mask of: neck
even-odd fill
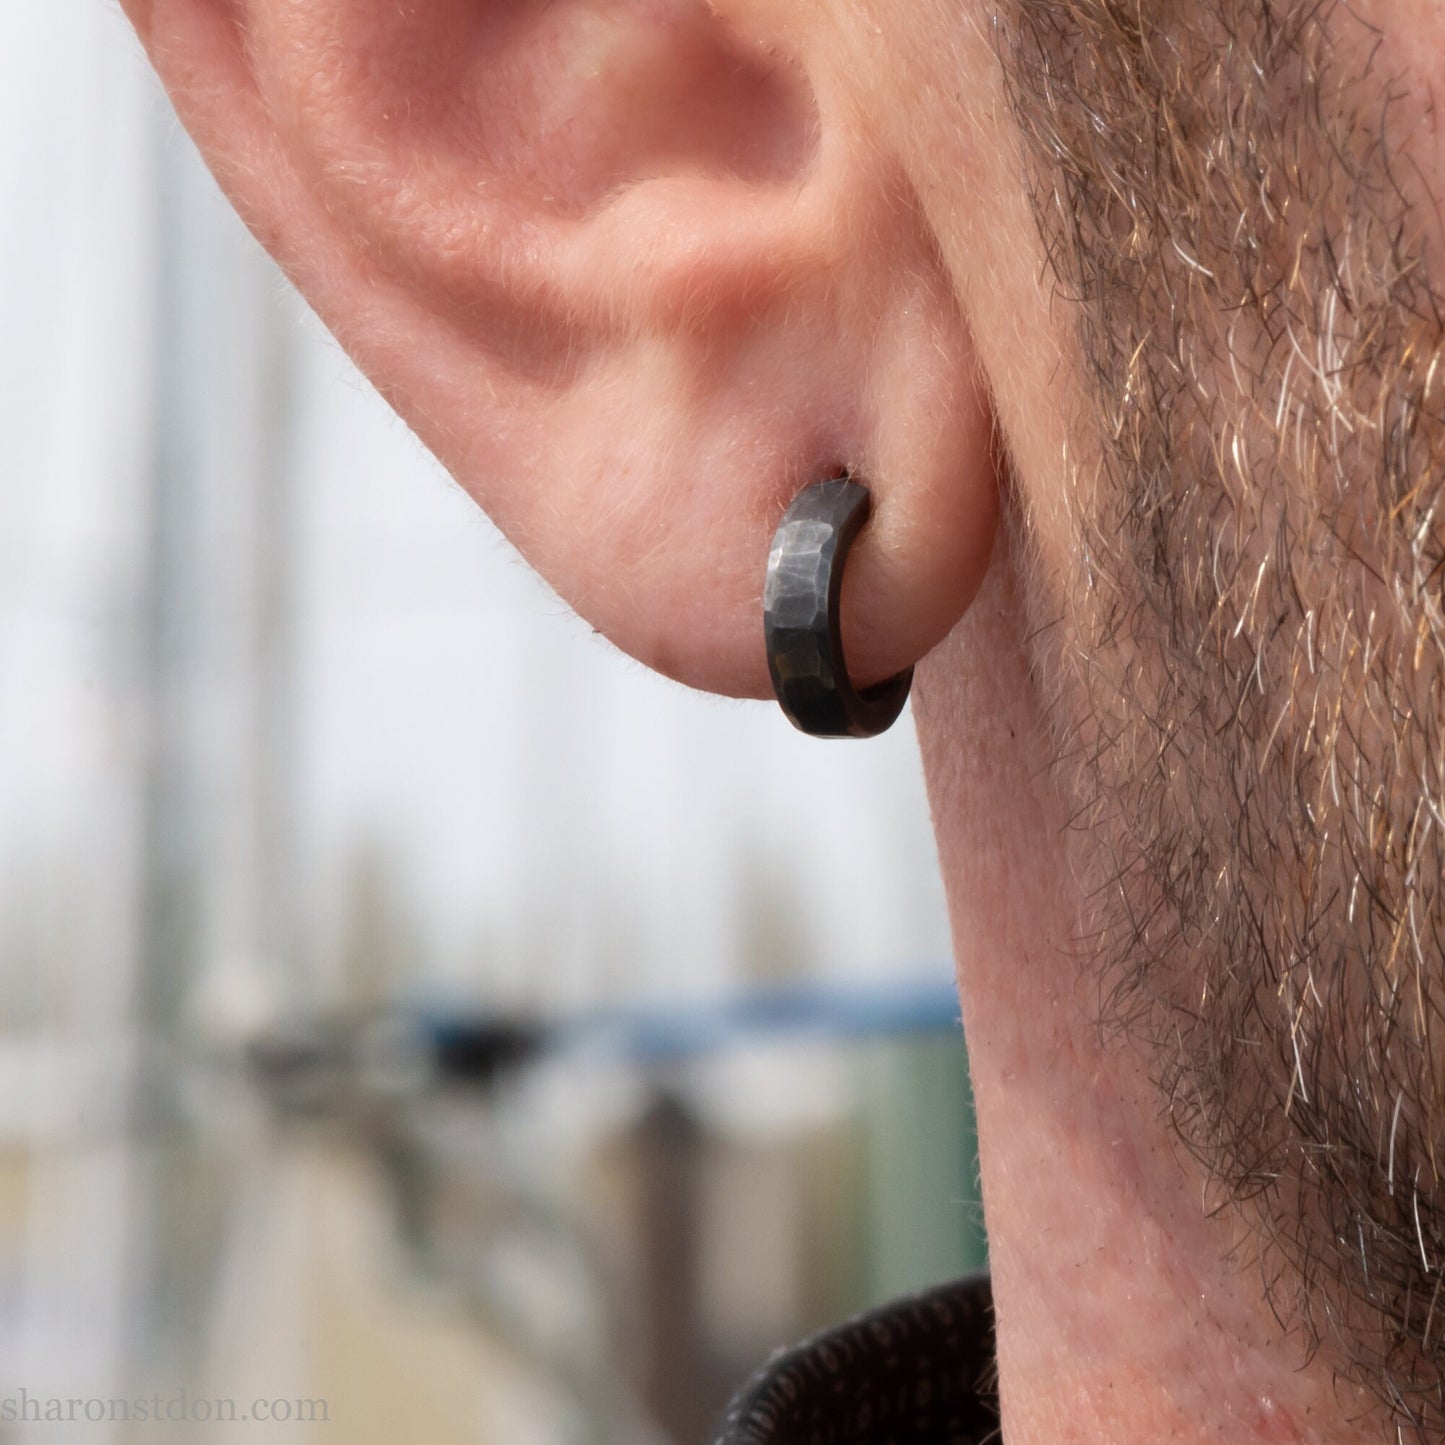
[[[1156,1442],[1282,1441],[1340,1445],[1391,1438],[1374,1406],[1336,1385],[1328,1360],[1278,1323],[1267,1302],[1246,1224],[1236,1211],[1209,1209],[1207,1184],[1176,1142],[1136,1046],[1103,1037],[1097,1023],[1097,981],[1080,970],[1075,940],[1081,905],[1062,851],[1068,810],[1047,767],[1040,702],[1026,664],[1024,624],[1005,547],[967,619],[918,671],[916,713],[950,907],[978,1118],[982,1179],[996,1306],[1001,1397],[1006,1445],[1152,1445]]]

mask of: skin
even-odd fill
[[[1172,242],[1219,231],[1207,167],[1179,191],[1204,217],[1158,213],[1147,172],[1119,210],[1087,197],[1050,212],[1065,166],[1050,146],[1076,120],[1070,174],[1117,178],[1158,115],[1183,137],[1199,108],[1170,102],[1170,58],[1228,49],[1190,9],[1131,6],[1148,39],[1138,71],[1095,95],[1076,44],[1060,42],[1047,101],[1025,74],[1030,9],[912,0],[568,0],[487,8],[450,0],[409,8],[374,0],[125,0],[180,115],[243,216],[380,390],[559,592],[621,648],[684,683],[734,695],[768,695],[759,624],[762,563],[777,519],[802,483],[846,464],[874,486],[875,514],[850,563],[843,622],[859,683],[917,661],[916,713],[949,900],[974,1081],[997,1307],[1001,1396],[1008,1442],[1346,1441],[1440,1438],[1429,1287],[1393,1217],[1396,1167],[1434,1229],[1437,1072],[1428,1021],[1442,962],[1428,925],[1407,963],[1419,1026],[1372,1011],[1380,969],[1367,914],[1323,905],[1302,924],[1280,903],[1326,882],[1357,819],[1345,811],[1305,865],[1291,794],[1271,791],[1262,733],[1241,706],[1165,770],[1143,719],[1179,736],[1256,663],[1272,746],[1305,778],[1335,762],[1308,723],[1284,604],[1263,623],[1234,592],[1181,600],[1169,629],[1132,560],[1130,529],[1167,412],[1178,424],[1155,515],[1174,520],[1167,578],[1240,536],[1235,565],[1289,571],[1264,520],[1308,516],[1323,487],[1357,502],[1355,533],[1321,528],[1318,575],[1295,581],[1302,613],[1353,622],[1379,584],[1383,656],[1434,604],[1391,588],[1396,500],[1378,506],[1367,440],[1331,470],[1284,467],[1251,403],[1281,377],[1224,276],[1244,231],[1227,226],[1215,263]],[[1403,167],[1408,244],[1428,266],[1439,160],[1431,97],[1443,22],[1426,6],[1385,1],[1320,21],[1327,73],[1289,66],[1251,115],[1256,130],[1283,134],[1306,97],[1355,119],[1400,96],[1383,128]],[[1138,414],[1145,451],[1122,454],[1104,423],[1136,358],[1158,363],[1171,314],[1205,355],[1192,389]],[[1373,675],[1333,699],[1372,768],[1415,754],[1440,704],[1432,651],[1376,735],[1367,722]],[[1321,1191],[1312,1127],[1338,1139],[1343,1103],[1365,1097],[1371,1148],[1332,1154],[1355,1193]],[[1272,1060],[1306,1021],[1331,1045],[1309,1069],[1309,1110]],[[1092,312],[1083,279],[1131,236],[1146,267]],[[1162,840],[1182,833],[1218,884],[1203,910],[1181,891]],[[1342,1012],[1274,1014],[1282,983],[1359,1003],[1359,1040]],[[1429,553],[1433,423],[1426,419],[1411,499]],[[1436,337],[1413,331],[1387,359],[1395,396]],[[1257,804],[1215,807],[1242,766],[1264,778]],[[1261,249],[1316,233],[1303,198]],[[1247,1189],[1238,1146],[1256,1130],[1268,1185]],[[1264,297],[1330,288],[1298,263]],[[1329,156],[1279,161],[1276,200]],[[1192,498],[1228,495],[1236,516],[1194,515]],[[1410,1089],[1362,1091],[1393,1059]],[[1350,1213],[1383,1176],[1386,1131],[1391,1172],[1377,1208]],[[1309,356],[1324,323],[1302,319],[1295,352]],[[1229,486],[1227,437],[1254,461]],[[1395,882],[1433,911],[1424,872]],[[1182,142],[1197,160],[1225,120]],[[1229,390],[1242,362],[1259,360],[1256,382]],[[1364,401],[1342,419],[1368,440]],[[1240,44],[1239,85],[1258,73]]]

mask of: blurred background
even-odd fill
[[[941,893],[911,726],[864,746],[809,742],[770,706],[709,700],[644,673],[567,614],[371,391],[229,213],[159,93],[117,8],[106,0],[8,0],[0,55],[0,1399],[188,1397],[186,1426],[108,1419],[62,1430],[0,1414],[0,1442],[264,1439],[542,1444],[703,1441],[730,1388],[773,1349],[869,1304],[982,1263],[971,1118]],[[205,1423],[195,1402],[324,1401],[327,1422]]]

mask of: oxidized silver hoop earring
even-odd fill
[[[776,532],[770,549],[764,592],[764,629],[769,668],[777,699],[785,714],[802,732],[821,737],[869,737],[885,731],[896,719],[909,695],[913,667],[871,688],[855,689],[847,675],[839,618],[844,566],[850,547],[871,512],[869,489],[846,474],[809,485],[794,499]]]

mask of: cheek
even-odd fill
[[[1411,201],[1433,203],[1445,196],[1445,129],[1438,107],[1445,88],[1445,9],[1435,0],[1366,0],[1361,4],[1352,3],[1326,22],[1339,47],[1340,69],[1359,78],[1358,85],[1369,93],[1368,111],[1378,117],[1387,150],[1397,157],[1408,156],[1408,164],[1394,167],[1396,181]]]

